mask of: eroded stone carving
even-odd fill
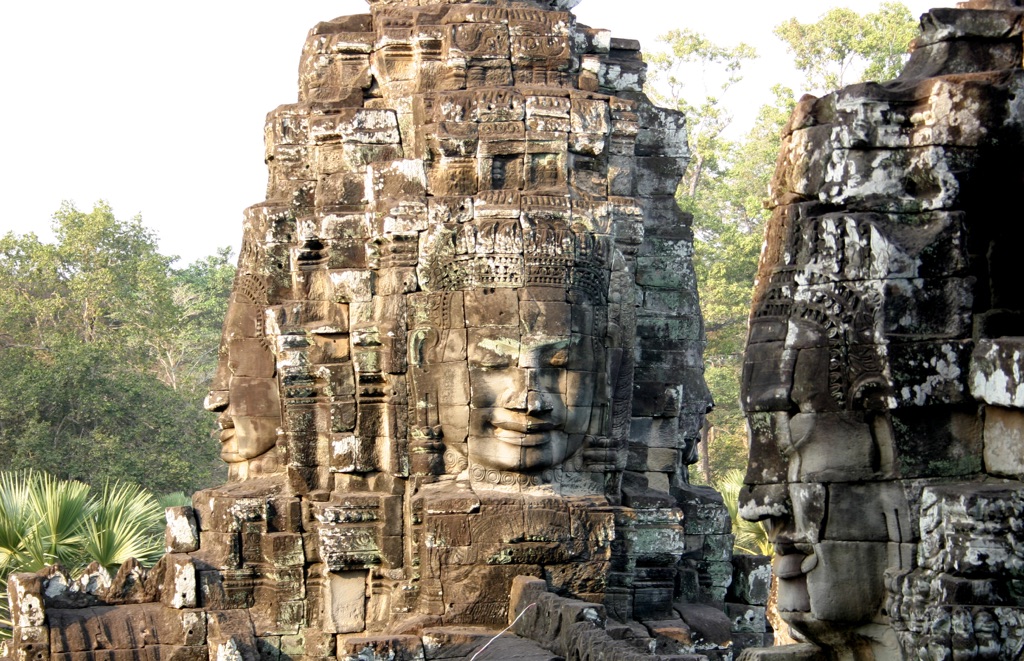
[[[220,412],[222,456],[229,465],[229,483],[195,494],[192,508],[169,512],[168,558],[156,573],[130,566],[92,592],[72,591],[93,614],[39,596],[67,579],[32,577],[15,657],[66,655],[81,661],[109,648],[134,659],[151,653],[179,658],[457,658],[437,640],[456,646],[478,640],[457,627],[503,628],[509,622],[516,576],[534,577],[559,596],[544,608],[601,614],[588,637],[629,639],[605,657],[619,660],[702,649],[714,654],[769,639],[757,590],[726,594],[734,572],[729,518],[717,493],[689,486],[687,472],[710,399],[701,377],[703,336],[691,263],[692,236],[673,196],[688,158],[683,115],[654,107],[641,92],[645,70],[636,43],[574,23],[570,1],[404,2],[371,1],[371,13],[323,22],[310,31],[299,68],[299,102],[271,111],[266,124],[267,201],[246,210],[242,250],[223,335],[220,367],[206,406]],[[534,640],[531,654],[563,648],[576,628],[566,620]],[[110,604],[145,603],[144,627]],[[204,629],[188,629],[180,611],[202,615]],[[730,614],[698,602],[735,602]],[[93,639],[90,627],[117,632]]]
[[[1021,507],[1021,401],[1015,398],[1022,303],[1013,254],[1019,233],[998,219],[1015,213],[1014,192],[1021,173],[1016,157],[1024,138],[1024,118],[1018,101],[1022,80],[1021,11],[1004,3],[972,2],[926,14],[910,61],[897,81],[854,85],[822,98],[802,98],[787,128],[772,191],[773,216],[759,271],[745,360],[742,397],[750,429],[750,462],[741,507],[742,516],[768,523],[778,550],[779,608],[795,630],[822,648],[820,658],[895,659],[1018,659],[1024,650]],[[811,658],[805,645],[786,658]],[[766,650],[743,658],[776,658]]]

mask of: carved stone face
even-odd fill
[[[277,429],[281,422],[279,397],[276,379],[255,379],[232,376],[227,409],[217,418],[221,429],[220,438],[222,445],[220,458],[229,463],[247,461],[260,456],[269,451],[276,443]]]
[[[500,470],[526,472],[549,468],[561,463],[580,446],[583,436],[589,428],[596,381],[592,356],[582,356],[581,338],[564,332],[566,319],[541,318],[532,325],[531,332],[481,332],[471,338],[468,348],[471,394],[468,448],[469,463]]]
[[[220,428],[221,458],[231,466],[233,475],[243,478],[249,475],[248,462],[264,456],[276,445],[277,431],[281,424],[281,407],[278,381],[276,377],[275,357],[262,333],[259,308],[250,304],[233,302],[229,307],[218,374],[206,404],[208,409],[219,412],[218,423]],[[272,461],[260,461],[260,469],[269,469]]]
[[[873,345],[850,343],[845,338],[857,337],[855,324],[839,333],[829,331],[833,321],[809,323],[799,305],[796,313],[786,320],[765,316],[752,322],[743,386],[751,434],[750,470],[740,509],[746,518],[763,520],[776,549],[773,567],[778,583],[778,606],[787,622],[816,641],[845,647],[854,639],[871,640],[880,645],[895,644],[892,632],[874,623],[886,597],[884,575],[887,567],[901,568],[914,532],[902,483],[893,480],[893,442],[886,387],[878,351]]]
[[[594,316],[588,305],[564,303],[565,291],[554,288],[472,290],[454,295],[465,304],[452,307],[444,328],[419,334],[410,345],[419,347],[423,370],[414,370],[414,385],[424,405],[434,409],[447,446],[465,454],[471,467],[528,474],[559,466],[579,449],[585,434],[599,432],[606,380],[602,348],[594,336]],[[461,317],[466,328],[457,328]]]

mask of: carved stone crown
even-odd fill
[[[493,6],[524,5],[534,6],[549,10],[566,11],[578,5],[583,0],[419,0],[418,5],[435,5],[468,4],[489,5]],[[372,6],[381,6],[410,4],[408,0],[366,0]]]
[[[481,288],[515,288],[533,286],[560,287],[585,296],[595,303],[605,303],[608,286],[608,272],[612,247],[609,238],[590,232],[581,225],[571,227],[564,220],[513,218],[485,218],[462,224],[445,226],[439,233],[421,265],[421,281],[427,291],[451,291]]]

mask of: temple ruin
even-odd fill
[[[745,358],[743,401],[750,428],[750,460],[740,514],[769,524],[777,550],[774,564],[781,614],[811,645],[745,654],[744,659],[900,659],[1015,660],[1024,655],[1024,509],[1024,401],[1019,393],[1024,304],[1014,249],[1021,239],[1014,196],[1024,171],[1017,162],[1024,139],[1021,3],[977,0],[926,14],[909,62],[897,81],[853,85],[821,98],[804,97],[787,127],[772,190],[773,213],[760,266]]]
[[[16,661],[403,661],[440,659],[754,661],[1016,660],[1024,657],[1024,339],[1024,289],[1017,284],[1014,252],[1020,243],[1012,194],[1024,177],[1015,157],[1024,146],[1024,11],[1017,0],[976,0],[927,13],[905,72],[896,81],[860,84],[800,101],[783,135],[744,362],[742,398],[750,429],[750,457],[740,514],[766,523],[777,550],[778,608],[802,643],[774,648],[764,612],[769,599],[767,558],[733,555],[730,518],[719,494],[688,482],[701,426],[712,401],[703,380],[703,331],[692,264],[692,234],[673,197],[688,160],[685,116],[650,104],[638,43],[577,23],[570,10],[579,0],[369,0],[371,13],[326,21],[312,28],[301,54],[298,101],[270,112],[266,123],[267,200],[245,211],[243,243],[208,407],[218,412],[228,483],[195,494],[192,506],[168,509],[165,557],[152,569],[128,561],[113,577],[97,566],[75,579],[58,567],[9,579],[13,633],[4,657]]]
[[[242,247],[208,408],[220,412],[222,458],[229,466],[228,484],[194,494],[193,506],[168,511],[167,556],[150,571],[129,562],[112,578],[98,570],[74,581],[59,570],[11,578],[15,630],[9,653],[17,661],[151,659],[241,661],[469,658],[519,615],[516,627],[479,658],[553,659],[728,658],[740,647],[771,644],[764,616],[769,571],[765,559],[733,558],[729,515],[716,492],[689,485],[688,472],[711,399],[703,380],[703,332],[692,265],[692,234],[673,197],[689,157],[683,115],[653,106],[642,92],[646,71],[636,42],[575,23],[570,0],[496,0],[487,3],[370,0],[370,13],[327,21],[312,28],[301,55],[298,102],[272,110],[266,123],[267,201],[246,210]]]

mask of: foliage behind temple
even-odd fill
[[[116,219],[110,207],[100,202],[88,214],[67,203],[53,216],[54,243],[43,242],[36,234],[8,234],[0,239],[0,383],[0,450],[5,468],[45,470],[60,478],[78,479],[94,484],[115,479],[137,482],[156,492],[196,489],[218,481],[218,443],[210,437],[214,420],[200,405],[216,362],[220,330],[234,269],[227,250],[178,270],[173,265],[174,258],[159,253],[155,235],[136,218],[126,221]]]

